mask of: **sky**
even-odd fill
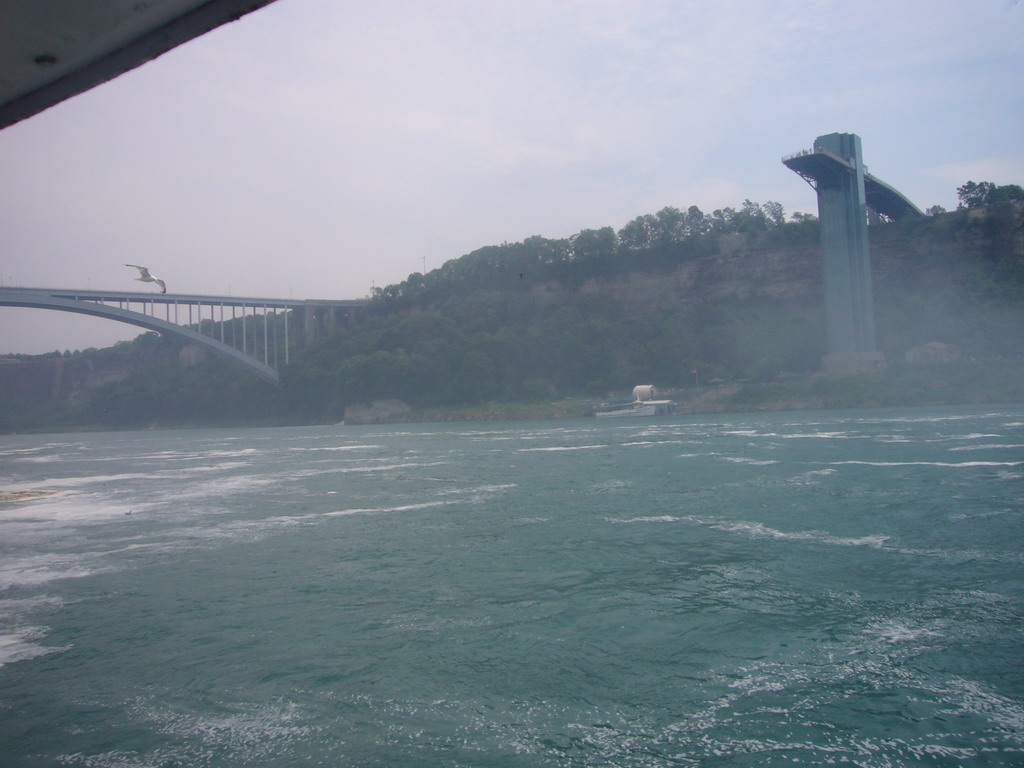
[[[781,202],[787,212],[817,212],[813,189],[779,162],[828,132],[858,133],[868,169],[921,207],[956,208],[956,187],[969,180],[1024,184],[1024,6],[1019,0],[714,0],[280,0],[196,39],[126,74],[0,132],[0,286],[149,290],[124,263],[147,265],[175,293],[292,298],[356,298],[484,246],[539,236],[562,239],[585,229],[624,224],[665,207],[739,208],[744,200]],[[102,347],[139,334],[139,328],[83,315],[0,307],[0,354]]]

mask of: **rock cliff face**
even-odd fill
[[[600,294],[624,301],[641,301],[653,308],[677,304],[681,301],[713,302],[728,299],[747,299],[753,297],[777,299],[799,299],[822,295],[822,274],[820,249],[816,244],[766,250],[751,248],[745,239],[739,240],[728,251],[686,262],[665,272],[638,272],[612,282],[592,279],[585,282],[581,289],[583,293]]]
[[[88,393],[105,384],[122,380],[131,372],[133,366],[124,362],[112,365],[97,365],[89,360],[60,357],[47,357],[19,360],[6,359],[0,366],[0,392],[10,398],[35,400],[44,399],[77,401],[85,397]]]
[[[1012,296],[1000,297],[1000,285],[1006,286],[1005,294],[1013,293],[1008,286],[1024,274],[1024,205],[989,212],[959,211],[914,222],[875,224],[869,232],[875,301],[880,336],[899,331],[892,326],[906,323],[914,312],[961,320],[972,313],[995,311],[1005,314],[1021,311]],[[808,306],[821,302],[823,289],[821,249],[817,242],[785,247],[764,248],[742,235],[730,235],[717,254],[687,261],[665,271],[640,271],[611,279],[590,279],[579,289],[584,293],[665,310],[683,303],[757,299],[789,301]],[[936,340],[919,335],[905,341],[908,345]],[[939,339],[959,343],[963,340]]]
[[[181,366],[190,367],[206,357],[207,353],[195,346],[187,344],[179,349],[171,349],[155,354],[151,352],[139,357],[127,356],[97,360],[87,356],[16,358],[0,358],[0,393],[11,398],[33,400],[50,399],[77,403],[83,401],[94,391],[104,385],[120,381],[129,376],[140,364],[167,363],[176,359]]]

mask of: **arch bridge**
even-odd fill
[[[306,343],[339,327],[355,321],[360,310],[370,303],[368,299],[332,300],[306,300],[88,290],[0,287],[0,306],[37,308],[91,315],[130,324],[185,340],[239,365],[274,385],[279,385],[278,367],[289,364],[293,342]]]

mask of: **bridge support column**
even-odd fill
[[[307,345],[320,337],[333,335],[338,327],[338,320],[337,313],[340,309],[327,302],[306,301],[303,308],[304,316],[304,340]]]
[[[786,164],[810,182],[817,194],[823,256],[823,275],[826,318],[827,353],[823,359],[823,367],[826,373],[844,374],[878,369],[885,362],[876,345],[871,269],[867,227],[868,213],[865,189],[865,171],[862,159],[860,138],[854,134],[833,133],[815,139],[813,153],[787,159]]]

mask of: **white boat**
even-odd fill
[[[653,399],[657,394],[657,390],[652,385],[639,385],[633,389],[633,400],[621,403],[609,403],[598,405],[595,409],[595,415],[600,418],[619,417],[642,417],[660,415],[672,413],[675,409],[675,402],[667,400],[657,400]]]

